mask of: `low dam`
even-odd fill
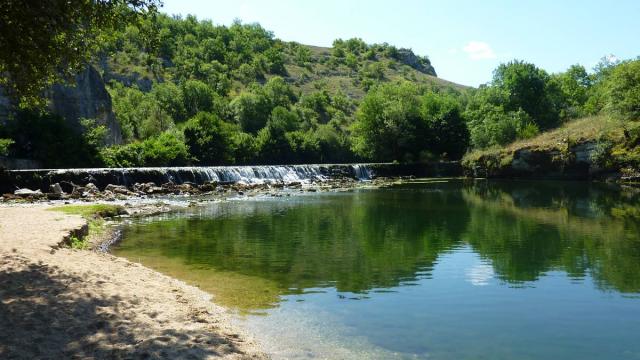
[[[190,183],[198,185],[211,182],[222,183],[236,183],[240,182],[249,184],[305,182],[320,181],[346,177],[362,180],[369,180],[375,177],[413,176],[424,177],[462,176],[462,168],[458,162],[437,162],[426,164],[404,164],[382,163],[360,164],[321,164],[242,166],[184,167],[124,168],[51,169],[19,170],[0,170],[0,193],[9,193],[20,188],[46,191],[51,184],[66,182],[82,186],[92,183],[102,190],[109,184],[131,187],[136,183],[145,183],[152,182],[158,185],[169,183],[181,184]]]

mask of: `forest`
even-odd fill
[[[440,80],[427,57],[387,44],[368,44],[360,39],[334,40],[332,48],[321,48],[280,40],[258,24],[244,24],[238,21],[229,26],[215,25],[210,21],[190,16],[184,18],[159,13],[119,27],[100,38],[99,46],[93,51],[89,61],[103,76],[111,99],[113,111],[122,133],[122,144],[108,145],[105,140],[107,129],[92,119],[83,119],[80,134],[59,117],[33,104],[22,106],[0,126],[0,156],[35,159],[46,167],[115,167],[369,162],[421,162],[459,159],[471,150],[503,146],[517,140],[528,139],[578,118],[604,113],[623,122],[640,119],[640,59],[613,61],[605,57],[593,70],[575,64],[562,73],[550,73],[528,62],[515,60],[497,66],[490,82],[477,88],[470,88]]]

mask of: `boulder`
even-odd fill
[[[14,191],[14,195],[20,196],[22,197],[37,196],[42,195],[42,193],[39,189],[37,190],[32,190],[27,188],[23,188]]]
[[[50,193],[60,195],[64,193],[64,192],[60,184],[59,183],[55,183],[50,185]]]

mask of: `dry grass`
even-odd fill
[[[516,141],[504,147],[494,147],[486,149],[471,151],[465,155],[464,161],[473,161],[487,155],[498,154],[512,154],[514,151],[527,148],[532,149],[545,150],[558,149],[562,150],[566,149],[568,145],[580,143],[592,140],[597,140],[605,136],[610,140],[615,142],[622,139],[625,126],[634,126],[619,120],[615,119],[608,116],[600,115],[582,118],[568,122],[556,129],[545,132],[533,138],[529,139]]]

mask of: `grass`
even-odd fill
[[[117,216],[124,213],[124,209],[121,205],[101,204],[93,204],[89,205],[67,205],[51,208],[50,211],[58,211],[66,214],[79,215],[87,220],[88,228],[88,236],[81,238],[72,235],[70,246],[75,249],[88,249],[91,239],[101,236],[104,232],[106,228],[106,223],[105,218]]]
[[[112,217],[122,214],[124,209],[121,205],[103,204],[91,204],[89,205],[66,205],[52,208],[51,211],[59,211],[68,214],[80,215],[86,219],[91,220],[89,219]]]
[[[592,116],[579,119],[568,122],[556,129],[550,130],[530,139],[516,141],[503,147],[498,146],[485,149],[471,151],[464,156],[463,162],[476,161],[482,157],[490,155],[499,155],[506,156],[518,150],[526,148],[540,150],[558,150],[565,151],[569,146],[588,141],[597,141],[604,138],[614,143],[619,143],[624,141],[624,130],[630,128],[638,127],[637,123],[626,122],[606,116]]]

